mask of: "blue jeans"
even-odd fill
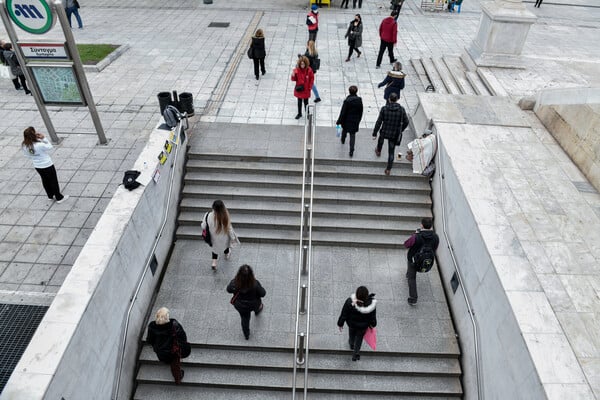
[[[68,7],[70,8],[66,8],[67,17],[69,22],[69,25],[72,26],[71,23],[71,15],[74,14],[76,18],[78,23],[78,27],[81,28],[83,27],[82,21],[80,15],[79,15],[77,7]]]
[[[320,98],[317,87],[316,88],[316,84],[313,84],[312,89],[312,91],[315,96],[315,98]]]

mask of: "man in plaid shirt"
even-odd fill
[[[388,139],[388,160],[386,170],[384,171],[386,175],[390,175],[395,153],[395,147],[400,144],[402,137],[402,133],[409,124],[409,120],[404,108],[397,103],[398,97],[397,93],[391,93],[388,99],[389,102],[381,109],[372,135],[374,140],[377,136],[378,132],[380,133],[375,151],[376,155],[380,157],[384,139]]]

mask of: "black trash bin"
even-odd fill
[[[183,112],[186,112],[188,116],[193,116],[194,114],[193,97],[192,93],[186,92],[184,92],[179,95],[179,101],[181,108],[180,110]]]
[[[169,92],[159,92],[157,96],[158,98],[161,116],[163,114],[164,110],[171,102],[171,93]]]

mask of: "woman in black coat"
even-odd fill
[[[341,333],[344,323],[348,324],[349,332],[349,345],[353,352],[352,361],[360,360],[360,350],[365,332],[369,327],[373,328],[377,325],[376,314],[376,305],[377,301],[374,298],[375,294],[369,294],[367,287],[361,286],[356,289],[356,293],[351,295],[344,304],[337,324]]]
[[[402,71],[402,65],[400,62],[396,61],[393,66],[392,71],[389,71],[386,77],[383,81],[378,84],[378,87],[386,86],[384,93],[384,100],[387,101],[391,93],[396,93],[399,100],[401,91],[405,86],[405,75]]]
[[[239,313],[241,317],[241,324],[245,339],[248,340],[250,335],[249,324],[251,316],[251,312],[254,311],[257,317],[262,310],[263,306],[261,298],[266,295],[266,291],[261,285],[259,281],[255,279],[252,269],[248,264],[243,264],[239,269],[234,279],[233,278],[225,290],[233,295],[233,305]]]
[[[259,62],[263,76],[266,72],[264,62],[266,56],[265,43],[265,38],[262,29],[257,29],[254,36],[251,41],[250,49],[249,53],[250,53],[254,63],[254,73],[257,81],[259,79]]]
[[[357,94],[358,87],[353,85],[349,87],[349,96],[345,99],[336,124],[342,126],[341,143],[345,144],[346,135],[349,134],[350,138],[350,145],[349,156],[352,157],[355,149],[355,134],[359,129],[359,125],[362,118],[363,108],[362,99]]]
[[[348,40],[349,51],[347,57],[346,62],[350,61],[353,52],[356,51],[358,55],[357,54],[357,58],[360,58],[362,52],[357,49],[362,46],[362,33],[363,29],[362,22],[360,14],[356,14],[354,19],[350,23],[345,36]]]
[[[191,347],[187,340],[186,334],[182,326],[177,320],[169,318],[169,310],[165,307],[161,307],[156,314],[156,320],[151,322],[148,327],[147,342],[151,345],[159,360],[163,362],[171,365],[171,371],[176,383],[180,383],[184,375],[184,371],[180,367],[180,358],[187,358],[191,352]],[[174,352],[174,338],[176,338],[180,353],[178,354]]]

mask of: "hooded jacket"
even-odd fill
[[[308,65],[303,69],[298,67],[294,69],[292,75],[291,80],[296,82],[295,88],[302,84],[304,90],[298,91],[294,89],[294,96],[301,99],[306,99],[310,98],[311,94],[312,87],[314,83],[314,75],[313,71]]]
[[[410,262],[414,262],[414,256],[421,248],[427,242],[435,252],[439,244],[439,238],[437,234],[432,230],[427,229],[423,229],[413,234],[410,238],[405,241],[404,246],[409,249],[407,256]]]
[[[377,325],[376,314],[376,308],[377,300],[374,299],[375,294],[371,293],[368,298],[363,304],[357,299],[355,294],[352,294],[345,302],[337,323],[338,327],[343,327],[345,322],[350,328],[357,329],[366,329],[369,327],[374,327]]]
[[[397,21],[392,17],[390,16],[383,19],[380,25],[379,31],[381,40],[390,43],[397,43]]]
[[[350,133],[356,133],[359,129],[359,125],[362,118],[363,110],[363,105],[361,97],[354,95],[349,95],[344,101],[339,116],[337,120],[336,125],[341,125],[344,129],[346,131]]]
[[[384,100],[388,100],[390,93],[397,93],[399,98],[401,90],[405,88],[405,74],[401,71],[389,71],[387,75],[383,81],[378,84],[378,87],[386,86],[384,93]]]
[[[402,133],[409,124],[409,120],[404,108],[397,103],[387,103],[380,111],[380,113],[374,128],[372,136],[375,137],[381,128],[381,134],[384,139],[395,140],[398,144],[402,137]]]
[[[312,10],[308,13],[307,17],[307,21],[308,29],[310,31],[318,31],[318,20],[319,16],[318,15],[318,10]],[[309,25],[308,22],[312,22]]]
[[[252,37],[251,43],[252,53],[252,58],[255,59],[263,59],[266,57],[265,42],[265,38],[263,37],[257,38],[259,37]]]

